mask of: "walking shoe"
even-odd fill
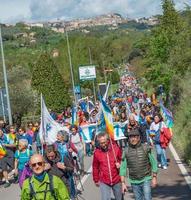
[[[163,166],[162,169],[167,170],[167,166]]]
[[[163,167],[162,166],[159,162],[158,167],[159,168]]]
[[[12,184],[10,182],[6,182],[4,185],[4,188],[6,188],[10,186]]]

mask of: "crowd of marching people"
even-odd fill
[[[72,108],[65,108],[61,114],[50,112],[51,118],[63,126],[67,127],[69,131],[61,130],[56,133],[56,140],[51,144],[45,144],[39,134],[40,122],[30,123],[25,127],[6,126],[2,119],[0,122],[0,164],[1,180],[5,188],[10,186],[12,182],[18,183],[22,190],[21,199],[76,199],[79,191],[77,189],[76,184],[82,176],[86,174],[84,163],[85,156],[93,156],[92,169],[93,180],[96,186],[101,189],[101,200],[107,200],[111,199],[111,191],[112,189],[116,200],[121,200],[127,189],[126,177],[128,168],[128,179],[131,184],[136,200],[144,199],[148,200],[152,199],[151,194],[151,186],[155,187],[157,183],[157,176],[158,168],[166,170],[168,166],[166,155],[166,150],[172,136],[171,128],[167,122],[168,116],[172,122],[172,117],[170,112],[157,99],[155,95],[150,98],[140,87],[135,79],[132,75],[126,74],[121,77],[119,88],[113,95],[108,97],[105,101],[112,116],[113,130],[114,137],[107,133],[108,127],[107,121],[100,131],[96,128],[91,130],[88,134],[84,136],[83,127],[97,127],[100,121],[102,115],[100,102],[93,103],[86,98],[81,100],[75,112]],[[156,156],[152,151],[156,150]]]

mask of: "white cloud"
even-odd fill
[[[47,20],[59,18],[65,18],[65,19],[89,17],[107,13],[115,12],[132,18],[138,17],[149,16],[161,13],[161,0],[5,0],[0,0],[0,21],[15,21],[25,19],[37,21],[42,20]],[[185,7],[184,3],[191,5],[190,0],[175,0],[175,4],[177,9],[181,9]]]
[[[31,12],[31,19],[40,19],[61,18],[63,17],[68,18],[80,18],[93,16],[102,14],[107,13],[116,12],[129,17],[138,17],[149,16],[161,13],[161,0],[45,0],[41,1],[37,0],[31,0],[30,8]],[[175,0],[176,6],[177,9],[181,9],[185,6],[184,3],[189,3],[190,0]]]
[[[0,22],[10,22],[23,20],[30,17],[30,11],[29,4],[29,0],[0,0]]]

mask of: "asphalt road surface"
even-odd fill
[[[179,169],[178,164],[173,157],[170,151],[168,151],[167,153],[169,160],[170,158],[169,166],[167,170],[163,170],[161,169],[159,170],[158,179],[158,187],[154,189],[153,190],[153,199],[156,200],[191,200],[191,191],[188,185],[187,185],[181,172]],[[90,172],[90,173],[82,177],[81,181],[83,184],[84,191],[78,196],[78,200],[100,200],[100,193],[99,188],[96,187],[93,182],[91,174],[91,167],[92,158],[88,157],[87,156],[85,160],[86,170]],[[13,184],[8,188],[4,189],[1,185],[0,188],[0,199],[5,200],[19,200],[20,198],[20,190],[18,186],[19,185]],[[134,199],[133,196],[130,186],[129,185],[129,190],[125,195],[124,199],[129,200]],[[78,188],[82,190],[80,185],[81,184],[77,183]]]

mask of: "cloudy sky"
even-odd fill
[[[98,15],[107,13],[116,12],[121,14],[126,17],[134,18],[145,17],[161,13],[161,0],[0,0],[0,22],[6,23],[4,22],[12,23],[20,21],[38,21],[53,20],[58,18],[65,19],[69,19],[90,17]],[[174,0],[177,9],[181,10],[185,7],[185,3],[191,6],[191,0]]]

